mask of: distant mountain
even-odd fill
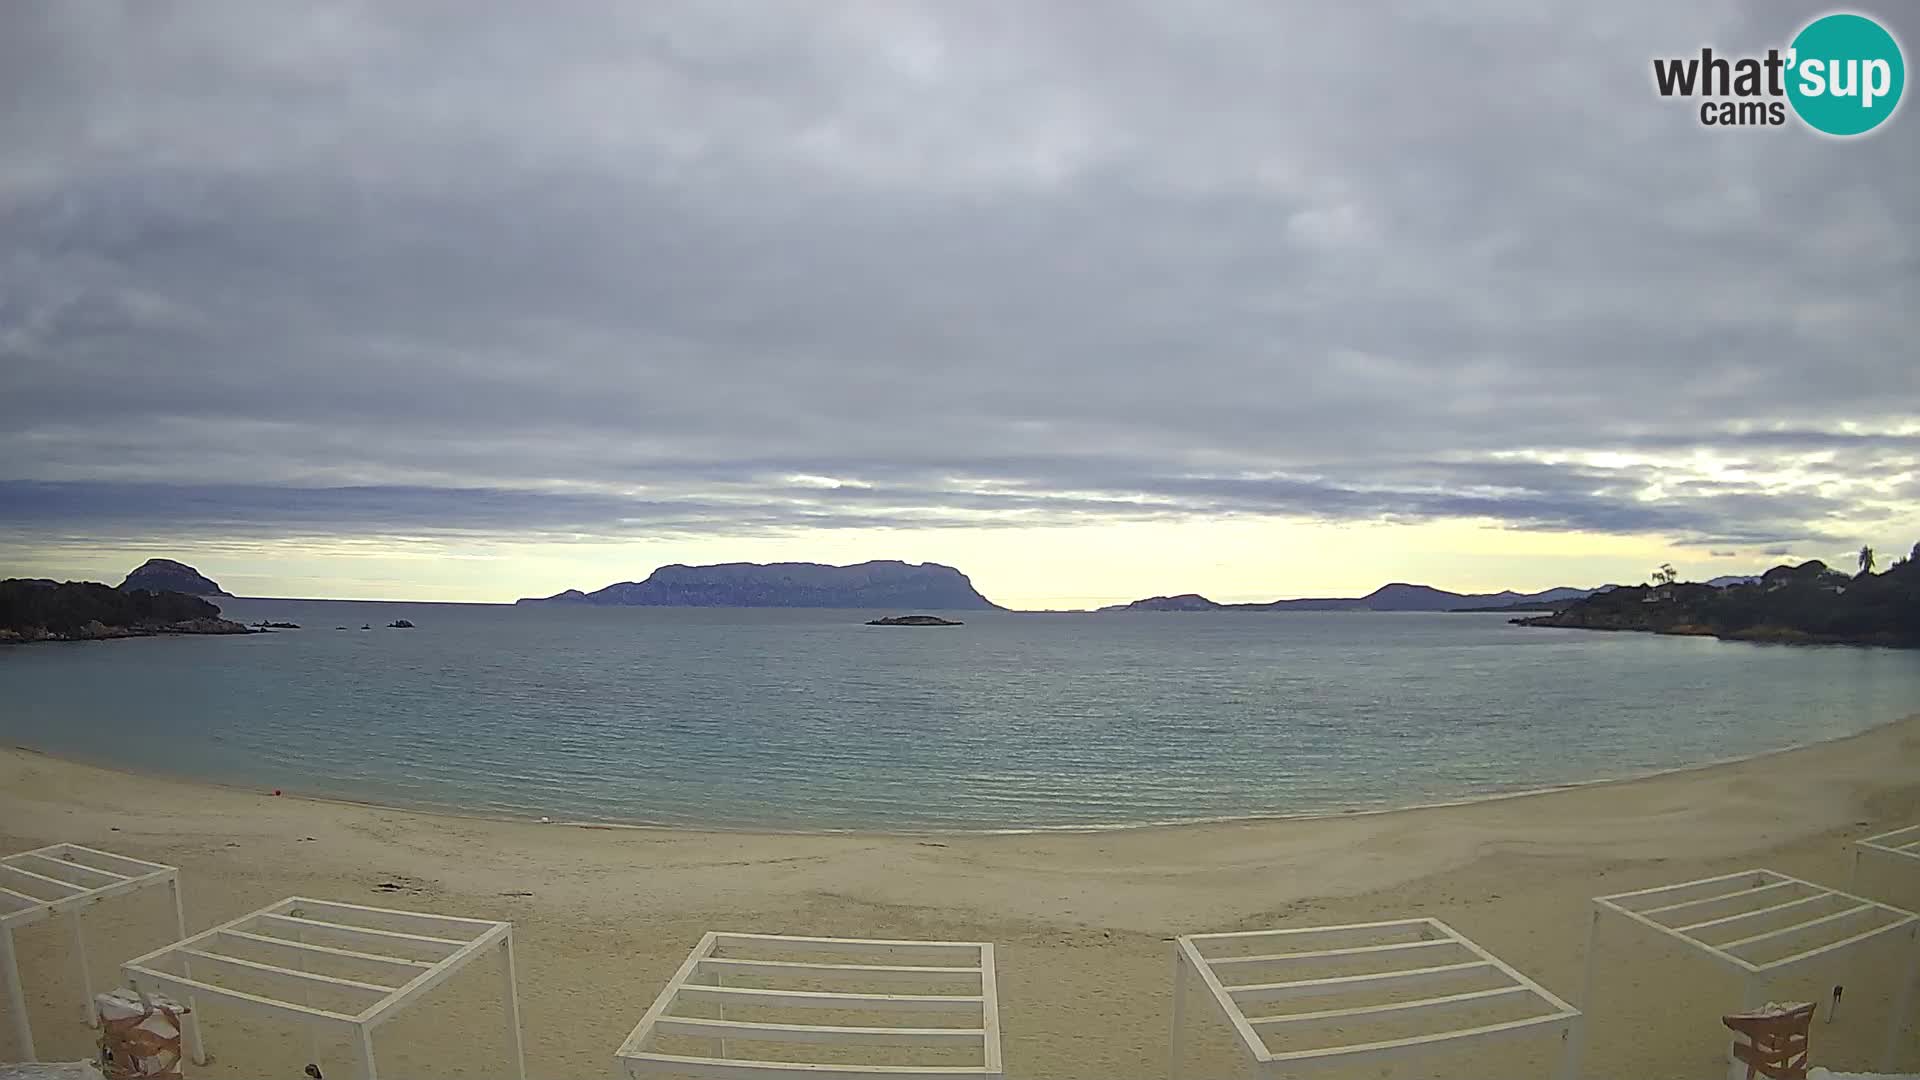
[[[1097,609],[1104,612],[1119,611],[1149,611],[1166,612],[1219,611],[1227,607],[1198,594],[1189,593],[1172,596],[1156,596],[1121,605],[1113,605]]]
[[[1703,584],[1718,588],[1722,588],[1734,585],[1741,585],[1758,583],[1763,579],[1758,575],[1722,575],[1710,579]]]
[[[975,590],[967,576],[953,567],[933,563],[911,564],[895,560],[878,560],[843,567],[812,563],[733,563],[699,566],[671,565],[658,568],[645,581],[617,583],[591,593],[571,589],[550,597],[521,599],[518,604],[584,604],[614,606],[850,608],[877,609],[962,610],[994,609],[998,607]]]
[[[1524,600],[1511,603],[1448,609],[1459,612],[1494,613],[1547,613],[1556,612],[1586,597],[1574,598],[1538,600]],[[1605,590],[1597,590],[1593,595]]]
[[[232,595],[188,565],[169,559],[153,558],[129,573],[119,587],[123,590],[142,589],[155,592],[175,592],[193,596],[209,596],[228,597]]]
[[[1390,583],[1361,598],[1308,598],[1255,603],[1222,604],[1195,593],[1156,597],[1099,609],[1103,611],[1451,611],[1525,604],[1541,605],[1564,603],[1586,597],[1598,590],[1561,587],[1529,594],[1506,591],[1490,594],[1461,594],[1417,584]]]

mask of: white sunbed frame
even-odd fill
[[[525,1078],[510,922],[474,919],[295,897],[275,903],[122,964],[129,987],[146,992],[165,991],[257,1011],[307,1026],[314,1044],[311,1058],[317,1063],[319,1031],[327,1026],[352,1033],[363,1080],[378,1080],[372,1032],[486,951],[500,950],[506,1026],[511,1042],[514,1076]],[[222,970],[235,970],[299,993],[316,989],[365,995],[369,1003],[356,1013],[338,1012],[231,988],[212,981]],[[321,975],[304,970],[306,958],[330,955],[396,971],[393,984]],[[218,951],[223,939],[287,954],[301,967],[286,967],[225,955]],[[188,1048],[195,1063],[205,1063],[196,1020],[188,1014]],[[398,949],[438,954],[438,959],[422,960],[393,953]],[[162,968],[171,961],[179,962],[180,974]]]
[[[1881,939],[1904,934],[1909,960],[1888,1028],[1884,1068],[1892,1069],[1902,1026],[1912,1005],[1916,979],[1920,977],[1920,915],[1763,868],[1715,877],[1594,898],[1589,931],[1583,1007],[1592,1014],[1595,948],[1602,914],[1611,914],[1679,942],[1740,974],[1745,980],[1743,1010],[1764,1006],[1768,979],[1816,959],[1857,948],[1882,948]],[[1771,930],[1730,938],[1743,922],[1791,914],[1800,920]],[[1770,961],[1754,962],[1741,954],[1747,950],[1783,944],[1800,950]]]
[[[17,959],[14,932],[57,915],[69,917],[71,949],[80,976],[82,1017],[89,1026],[94,1026],[93,992],[81,913],[103,900],[148,888],[165,886],[171,894],[177,930],[184,937],[184,917],[175,867],[62,842],[0,858],[0,977],[4,980],[18,1048],[26,1062],[37,1061]]]
[[[1913,825],[1856,841],[1852,845],[1853,858],[1849,888],[1858,890],[1862,857],[1870,856],[1884,865],[1894,865],[1920,875],[1920,825]]]
[[[1185,935],[1176,939],[1169,1077],[1180,1077],[1187,975],[1198,975],[1222,1016],[1236,1031],[1243,1050],[1263,1076],[1280,1078],[1315,1065],[1348,1064],[1407,1056],[1442,1047],[1528,1033],[1559,1033],[1564,1045],[1558,1076],[1566,1080],[1578,1077],[1581,1012],[1438,919],[1415,919],[1265,931]],[[1544,1011],[1521,1019],[1396,1039],[1311,1045],[1271,1051],[1260,1031],[1298,1032],[1324,1026],[1348,1026],[1390,1016],[1440,1016],[1502,1000],[1530,1000]],[[1361,1007],[1247,1016],[1245,1006],[1260,1002],[1482,979],[1492,976],[1503,984],[1494,988]],[[1395,959],[1396,966],[1381,972],[1307,980],[1239,982],[1231,970],[1244,966],[1268,970],[1288,963],[1370,956]],[[1228,941],[1244,944],[1305,947],[1245,956],[1207,956],[1209,944]]]
[[[994,950],[991,943],[848,939],[711,932],[705,934],[616,1053],[618,1075],[634,1078],[662,1074],[726,1080],[999,1080],[1003,1079]],[[857,1027],[785,1024],[675,1016],[675,1005],[691,1000],[798,1008],[977,1014],[978,1027]],[[731,1057],[732,1040],[817,1043],[840,1046],[978,1047],[980,1065],[931,1066],[804,1063]],[[763,990],[724,985],[728,974],[848,981],[860,991]],[[722,1040],[719,1058],[664,1054],[647,1048],[656,1034],[685,1035]],[[815,953],[874,959],[875,963],[812,963],[753,959],[753,952]],[[976,994],[899,994],[899,985],[957,982],[976,983]]]

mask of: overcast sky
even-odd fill
[[[1840,142],[1798,127],[1717,131],[1651,90],[1652,57],[1781,47],[1821,6],[1737,2],[1304,4],[999,2],[289,5],[16,3],[0,9],[0,571],[114,579],[147,554],[184,557],[241,593],[496,599],[639,578],[663,561],[895,557],[955,562],[1002,603],[1070,606],[1199,587],[1225,600],[1365,590],[1392,578],[1466,589],[1640,580],[1662,558],[1700,576],[1920,539],[1920,140],[1912,103],[1873,136]],[[1914,53],[1920,21],[1902,4],[1886,22]]]

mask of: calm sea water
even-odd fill
[[[588,609],[236,600],[221,602],[231,618],[297,621],[304,629],[242,638],[172,638],[0,648],[0,736],[14,744],[185,776],[388,803],[525,816],[746,827],[960,829],[1092,826],[1402,805],[1643,772],[1841,736],[1920,710],[1920,653],[1849,648],[1793,648],[1508,626],[1503,616],[1454,614],[966,615],[959,629],[867,628],[857,611]],[[404,616],[418,629],[385,629]]]

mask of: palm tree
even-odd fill
[[[1863,545],[1858,554],[1859,571],[1861,575],[1867,575],[1873,571],[1875,564],[1875,555],[1873,549],[1869,546]]]

